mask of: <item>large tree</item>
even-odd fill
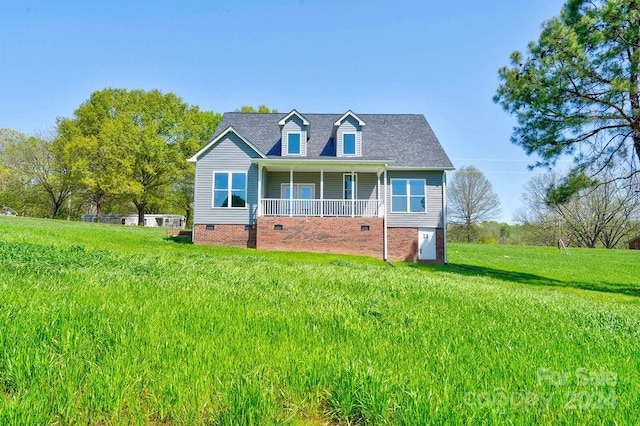
[[[140,189],[139,185],[132,177],[133,158],[130,141],[126,136],[126,116],[119,119],[116,109],[122,110],[126,100],[127,92],[123,90],[103,90],[91,94],[90,98],[76,109],[72,119],[58,118],[59,138],[56,142],[58,155],[65,159],[71,165],[82,188],[82,194],[96,210],[97,222],[101,221],[104,204],[108,201],[134,193]]]
[[[568,0],[559,16],[544,22],[539,40],[530,43],[525,54],[517,51],[511,54],[511,65],[499,69],[500,85],[494,99],[518,119],[511,139],[513,143],[522,146],[528,154],[538,154],[540,158],[536,165],[553,166],[559,157],[570,155],[575,159],[575,167],[562,184],[561,191],[556,192],[559,201],[565,201],[574,193],[594,183],[591,178],[615,164],[620,174],[612,179],[625,178],[637,173],[640,156],[640,106],[639,87],[640,65],[640,0]]]
[[[73,118],[59,120],[58,126],[61,136],[58,149],[71,159],[91,200],[100,211],[101,205],[110,197],[123,196],[134,204],[138,212],[140,226],[144,223],[144,213],[161,198],[165,198],[174,183],[184,178],[185,172],[190,166],[185,159],[196,152],[213,132],[220,118],[218,114],[200,111],[198,107],[188,105],[173,93],[164,94],[156,90],[147,91],[108,88],[94,93],[75,112]]]
[[[455,172],[448,187],[448,215],[450,220],[455,224],[461,225],[466,231],[467,242],[471,242],[472,238],[472,231],[474,226],[496,217],[500,214],[501,210],[499,198],[494,192],[491,183],[478,169],[473,166],[467,166],[459,169]]]

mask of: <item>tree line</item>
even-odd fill
[[[492,221],[500,214],[500,202],[489,181],[479,170],[472,166],[458,168],[448,186],[449,231],[448,240],[456,242],[475,242],[491,244],[556,245],[561,239],[564,244],[577,247],[589,247],[618,248],[640,234],[640,201],[638,176],[634,175],[624,179],[613,179],[614,171],[608,170],[601,173],[599,185],[579,190],[560,202],[555,198],[554,193],[565,178],[555,170],[534,176],[525,186],[522,196],[523,205],[515,214],[514,225]]]
[[[104,213],[126,213],[137,212],[140,224],[144,223],[144,213],[172,213],[185,215],[189,227],[193,214],[194,166],[185,161],[205,144],[213,134],[221,118],[221,114],[208,111],[202,111],[196,106],[189,105],[176,95],[155,90],[148,91],[107,88],[94,93],[74,111],[72,118],[58,118],[54,132],[28,136],[11,129],[0,129],[0,205],[26,216],[75,219],[89,210],[95,211],[99,222]],[[262,105],[257,109],[245,105],[238,110],[248,112],[278,112]]]

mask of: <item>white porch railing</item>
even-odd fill
[[[316,199],[262,199],[260,214],[264,216],[317,216],[352,217],[377,217],[379,213],[379,200],[340,200],[326,199],[322,200]]]

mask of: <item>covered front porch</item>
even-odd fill
[[[258,203],[257,216],[352,217],[385,217],[386,196],[384,183],[386,179],[386,163],[346,161],[336,164],[336,161],[300,161],[265,159],[258,159]]]

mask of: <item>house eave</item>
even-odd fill
[[[344,114],[334,123],[334,127],[336,127],[340,126],[343,121],[349,116],[353,117],[358,123],[359,126],[365,126],[366,124],[365,122],[354,113],[350,110],[349,110]]]
[[[386,170],[393,171],[452,171],[456,168],[452,166],[440,167],[425,167],[403,166],[389,166]]]
[[[302,121],[304,126],[309,126],[309,122],[304,116],[294,109],[282,119],[278,122],[278,125],[283,126],[284,126],[289,119],[294,115],[295,115]]]

